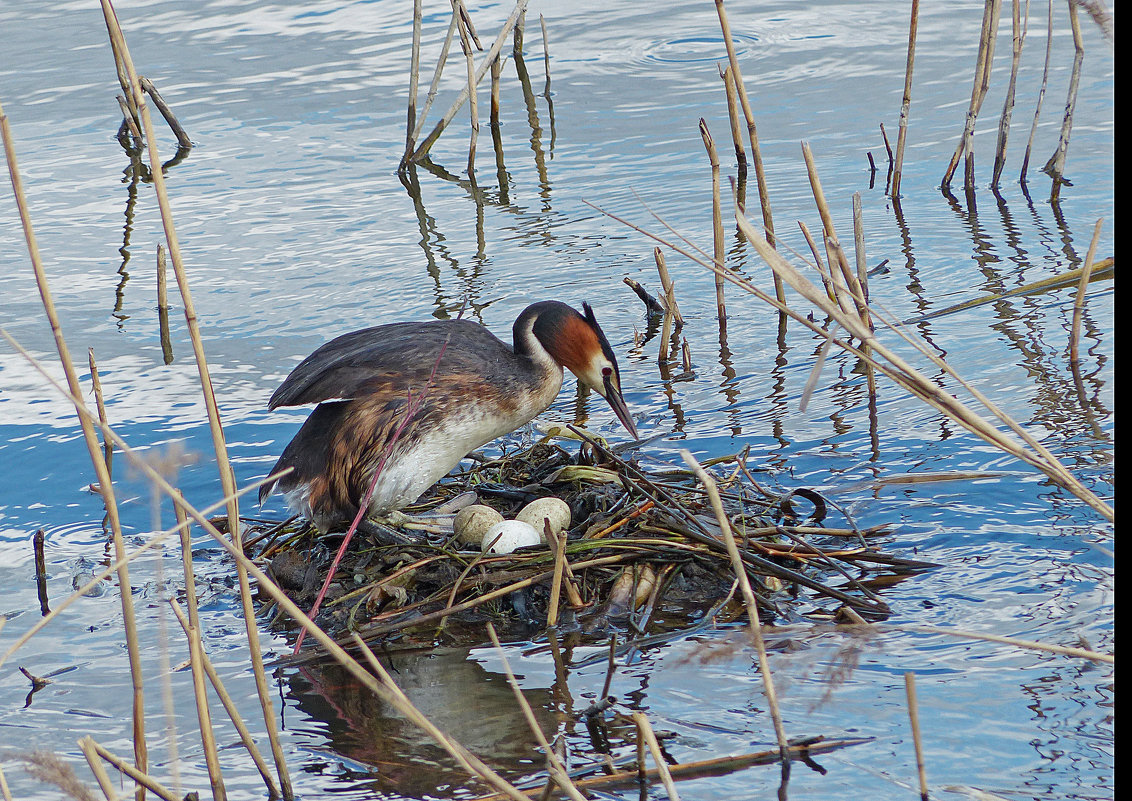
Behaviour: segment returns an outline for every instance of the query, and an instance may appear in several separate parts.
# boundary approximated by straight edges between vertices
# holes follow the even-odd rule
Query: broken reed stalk
[[[103,423],[107,423],[107,415],[101,383],[93,348],[88,348],[88,364],[90,371],[92,388],[95,400],[95,404],[99,419]],[[103,437],[103,457],[105,461],[108,475],[112,476],[113,445]]]
[[[735,86],[747,125],[762,210],[764,235],[768,243],[773,247],[775,243],[773,223],[764,167],[761,156],[753,113],[742,76],[734,46],[732,33],[723,0],[715,0],[716,8]],[[774,279],[776,296],[784,304],[783,287],[776,275]]]
[[[193,682],[193,689],[202,749],[204,752],[206,767],[214,801],[223,801],[227,798],[221,771],[205,686],[204,651],[199,629],[190,625],[177,604],[176,599],[170,598],[168,602],[184,631],[188,644]]]
[[[1025,32],[1021,18],[1020,0],[1012,0],[1012,55],[1011,68],[1007,91],[1000,117],[995,159],[992,174],[991,187],[997,189],[1001,175],[1005,165],[1007,143],[1014,104],[1018,73]]]
[[[667,310],[672,314],[674,323],[678,329],[685,325],[675,297],[674,283],[667,269],[663,253],[659,247],[654,247],[654,259],[657,266],[659,277],[664,291]]]
[[[871,327],[871,323],[868,318],[868,304],[869,300],[867,263],[864,232],[862,199],[859,192],[855,192],[852,197],[853,209],[855,256],[857,277],[863,302],[863,308],[865,316],[863,321]],[[875,409],[877,390],[875,373],[870,360],[865,360],[867,385],[870,399]],[[868,354],[868,346],[864,345],[864,350]]]
[[[88,736],[80,739],[77,743],[82,751],[89,767],[95,778],[107,801],[117,801],[118,797],[114,783],[105,768],[94,747],[92,738]],[[5,797],[10,801],[10,795]]]
[[[442,118],[420,144],[402,163],[402,169],[409,164],[418,162],[425,158],[432,146],[447,127],[469,97],[469,92],[466,86],[457,97]],[[517,0],[515,7],[475,73],[473,84],[477,84],[488,70],[492,62],[500,53],[503,43],[520,17],[525,12],[528,0]]]
[[[638,759],[639,773],[643,781],[647,774],[644,768],[643,752],[639,743],[643,740],[652,756],[658,772],[670,801],[679,801],[679,796],[676,790],[673,778],[669,769],[654,732],[645,714],[639,711],[633,711],[632,718],[637,727],[638,739]]]
[[[928,791],[923,750],[919,723],[918,706],[916,695],[914,673],[906,671],[904,675],[909,716],[913,739],[921,801],[928,801]]]
[[[116,500],[108,465],[101,453],[94,427],[94,421],[80,412],[79,417],[85,443],[92,462],[106,511],[107,523],[111,531],[116,561],[119,565],[118,576],[133,695],[133,729],[135,762],[143,772],[148,764],[146,740],[143,681],[132,591],[128,567],[123,560],[126,554]],[[36,281],[65,375],[69,394],[73,398],[81,398],[83,393],[65,340],[37,243],[24,192],[8,119],[0,103],[0,130],[13,191]]]
[[[45,531],[40,527],[33,536],[33,554],[38,597],[41,615],[46,616],[51,613],[47,586],[47,572],[45,554]]]
[[[713,259],[722,268],[724,264],[725,254],[724,235],[722,221],[721,201],[720,168],[718,154],[705,119],[701,118],[699,122],[699,129],[709,157],[712,179]],[[717,274],[715,281],[718,321],[722,332],[726,324],[726,311],[724,295],[724,279]]]
[[[404,169],[408,164],[416,144],[417,139],[419,139],[429,112],[438,92],[439,84],[451,45],[458,26],[456,13],[452,13],[448,29],[433,74],[423,109],[418,117],[407,142],[406,150],[398,169]]]
[[[1083,44],[1075,0],[1069,0],[1068,4],[1069,16],[1075,51],[1064,115],[1057,145],[1054,153],[1042,169],[1053,178],[1051,190],[1051,202],[1057,202],[1060,196],[1060,189],[1062,184],[1068,145],[1071,131],[1084,53]]]
[[[200,651],[200,663],[214,691],[221,702],[229,719],[236,729],[242,744],[251,757],[267,788],[269,798],[278,798],[279,794],[269,767],[260,752],[251,733],[244,723],[238,709],[224,686],[220,677],[202,647]],[[172,608],[187,637],[192,632],[199,642],[201,629],[192,627],[189,621],[176,604],[172,604]]]
[[[182,801],[180,796],[166,788],[152,776],[133,767],[88,736],[80,740],[80,746],[84,740],[99,758],[142,787],[167,801]]]
[[[452,0],[453,12],[457,18],[462,51],[465,57],[467,69],[467,86],[471,128],[467,171],[471,180],[475,181],[475,158],[479,127],[477,82],[473,46],[483,51],[463,0]]]
[[[1048,79],[1052,52],[1053,30],[1053,0],[1048,0],[1047,17],[1047,29],[1045,57],[1041,83],[1036,102],[1034,114],[1022,164],[1019,179],[1024,188],[1027,183],[1027,172],[1038,125],[1042,105],[1048,84]]]
[[[187,133],[177,119],[174,113],[149,78],[140,76],[140,88],[148,94],[177,139],[180,148],[192,148],[192,143]]]
[[[566,559],[565,553],[567,541],[567,537],[554,535],[555,563],[548,608],[547,619],[547,627],[556,627],[558,620],[558,610],[561,593],[563,576]],[[549,525],[545,530],[550,531]]]
[[[547,28],[544,17],[541,13],[539,14],[542,37],[544,54],[544,62],[545,82],[543,94],[545,98],[549,99],[551,94],[550,60]]]
[[[1094,259],[1102,227],[1103,220],[1098,220],[1095,225],[1093,235],[1086,257],[1076,295],[1073,309],[1069,351],[1071,364],[1075,366],[1079,361],[1079,341],[1085,303],[1086,292],[1091,276]]]
[[[739,184],[745,188],[745,182],[748,170],[746,153],[741,132],[737,93],[733,72],[730,66],[723,68],[720,64],[719,68],[720,76],[724,83],[730,124],[738,168]],[[742,197],[739,203],[743,203]]]
[[[911,9],[904,89],[899,121],[899,125],[895,161],[893,169],[891,187],[891,197],[899,198],[904,154],[907,136],[907,128],[909,119],[915,50],[918,26],[918,20],[919,0],[912,0]],[[892,153],[885,136],[885,143],[888,148],[890,163],[892,165]]]
[[[552,780],[564,794],[576,801],[585,801],[585,798],[570,780],[568,770],[545,737],[532,710],[517,681],[492,623],[488,622],[485,628],[499,656],[505,675],[519,706],[528,725],[543,751],[547,761],[548,778]],[[566,537],[561,537],[563,543]]]
[[[409,96],[407,108],[406,142],[405,155],[407,156],[413,150],[414,132],[417,111],[416,107],[419,88],[420,54],[421,38],[423,17],[422,6],[423,0],[414,0],[411,54]]]
[[[963,131],[956,149],[948,165],[940,186],[945,190],[949,190],[952,178],[961,159],[966,153],[965,172],[965,189],[970,195],[974,190],[974,156],[971,144],[977,117],[988,90],[1001,0],[985,0],[984,12],[970,101]]]
[[[112,43],[126,69],[144,129],[146,147],[150,157],[151,173],[169,253],[180,293],[208,415],[222,491],[225,497],[232,498],[227,509],[229,533],[237,549],[241,541],[239,514],[234,476],[229,460],[222,426],[203,347],[199,324],[180,251],[179,243],[165,186],[162,166],[156,144],[151,116],[144,101],[136,73],[126,42],[110,0],[100,0]],[[291,798],[293,793],[278,735],[270,689],[264,672],[259,637],[247,574],[238,563],[237,574],[251,660],[260,702],[284,798]]]
[[[771,673],[755,597],[740,553],[731,529],[730,521],[724,509],[715,480],[699,463],[688,449],[680,449],[681,456],[703,486],[708,495],[711,506],[722,533],[724,542],[740,587],[748,615],[751,632],[758,656],[759,668],[782,759],[783,785],[788,780],[790,769],[789,743],[784,728],[773,679]]]

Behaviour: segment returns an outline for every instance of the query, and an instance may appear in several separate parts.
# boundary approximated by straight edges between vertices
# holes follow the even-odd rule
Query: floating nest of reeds
[[[740,619],[746,611],[736,596],[736,575],[704,489],[690,470],[676,465],[644,467],[634,455],[635,445],[612,447],[588,432],[570,428],[574,441],[551,436],[524,450],[477,462],[470,470],[444,478],[410,513],[447,512],[471,502],[490,506],[509,519],[533,499],[554,495],[569,504],[572,523],[562,540],[501,555],[467,548],[442,524],[395,532],[373,522],[357,533],[337,569],[316,621],[327,631],[345,640],[353,631],[372,644],[399,649],[484,642],[486,620],[502,632],[528,634],[548,627],[604,637],[618,632],[630,642],[674,637],[698,627]],[[742,453],[703,463],[714,476],[764,623],[806,619],[849,623],[881,620],[891,612],[877,590],[936,565],[886,553],[876,544],[888,530],[885,525],[862,529],[821,494],[805,488],[773,489],[756,480]],[[312,608],[344,533],[321,535],[301,522],[249,521],[244,546],[302,608]],[[263,613],[275,626],[289,625],[265,606]],[[828,524],[835,515],[845,523],[840,528]]]

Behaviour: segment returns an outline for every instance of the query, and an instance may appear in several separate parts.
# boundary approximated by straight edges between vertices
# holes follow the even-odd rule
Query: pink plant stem
[[[352,538],[365,515],[383,470],[404,429],[414,417],[434,383],[438,367],[449,342],[445,341],[434,365],[427,384],[414,403],[411,388],[408,392],[405,415],[394,431],[389,443],[383,451],[382,457],[354,518],[338,550],[318,595],[308,615],[312,620],[316,617],[341,560],[345,553]],[[297,655],[305,638],[306,629],[302,629],[296,642],[293,653]]]

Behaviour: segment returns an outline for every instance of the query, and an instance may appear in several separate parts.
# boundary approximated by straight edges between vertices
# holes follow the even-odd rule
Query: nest
[[[463,549],[450,532],[426,526],[409,537],[372,522],[356,535],[336,572],[316,622],[345,640],[354,631],[372,645],[399,649],[484,642],[484,621],[518,637],[554,625],[559,632],[602,635],[622,632],[628,639],[676,637],[693,628],[743,617],[743,604],[735,600],[736,577],[717,520],[692,472],[672,465],[645,467],[630,455],[635,445],[612,448],[595,436],[572,428],[581,443],[550,437],[522,451],[479,462],[470,470],[447,477],[409,513],[450,510],[470,500],[491,506],[509,519],[531,499],[553,495],[570,505],[573,523],[564,541],[499,555]],[[877,590],[936,565],[884,553],[875,543],[889,530],[885,525],[859,529],[843,510],[844,527],[830,527],[826,521],[834,504],[810,489],[770,490],[754,478],[743,453],[705,462],[715,478],[764,623],[805,619],[856,623],[884,619],[891,611]],[[343,534],[320,535],[302,524],[250,521],[245,543],[248,551],[269,564],[272,577],[304,608],[312,607]]]

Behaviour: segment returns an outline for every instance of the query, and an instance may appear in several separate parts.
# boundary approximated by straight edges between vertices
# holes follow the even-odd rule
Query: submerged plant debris
[[[479,644],[485,640],[483,623],[490,620],[499,631],[520,635],[554,624],[557,631],[661,641],[713,622],[728,622],[746,614],[735,596],[735,577],[719,528],[703,490],[688,469],[671,465],[641,465],[634,455],[635,444],[612,447],[586,431],[571,428],[575,441],[550,436],[526,449],[482,461],[441,481],[409,514],[448,514],[395,533],[372,521],[353,540],[337,571],[316,622],[345,642],[354,631],[372,645],[400,648]],[[770,488],[755,478],[742,453],[706,462],[716,477],[764,623],[810,620],[860,623],[885,619],[890,610],[878,590],[936,565],[885,553],[876,543],[888,527],[857,528],[846,514],[836,509],[844,525],[830,525],[832,503],[813,490]],[[521,548],[507,555],[470,550],[451,533],[451,512],[472,502],[490,506],[509,519],[531,500],[551,495],[568,503],[572,514],[558,580],[554,543]],[[301,521],[249,521],[245,547],[301,607],[310,609],[344,533],[320,535]],[[289,625],[265,607],[264,612],[275,625]],[[561,603],[552,603],[552,587],[560,586]]]

